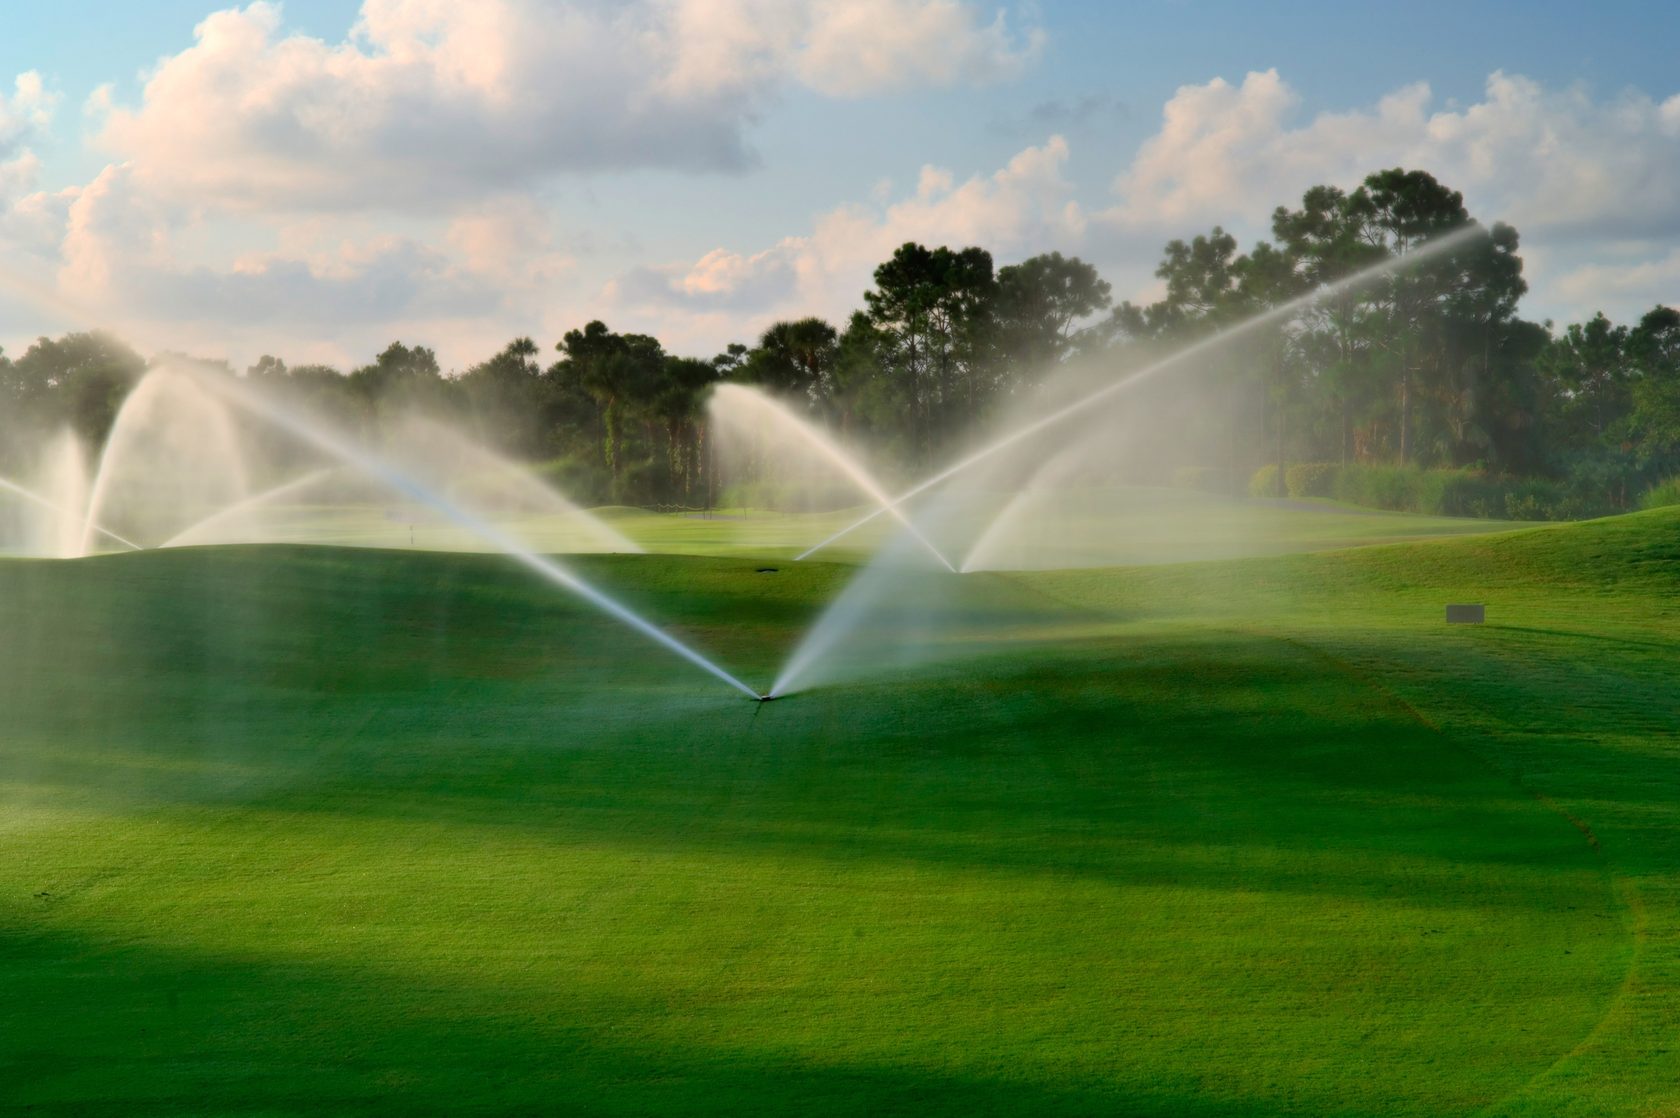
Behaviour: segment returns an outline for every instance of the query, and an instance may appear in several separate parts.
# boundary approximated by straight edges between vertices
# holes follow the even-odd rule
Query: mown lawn
[[[389,1113],[1119,1113],[1196,1115],[1658,1112],[1672,1098],[1677,880],[1670,591],[1680,520],[1652,516],[1546,532],[1236,563],[935,579],[943,636],[841,683],[755,705],[493,556],[268,547],[185,550],[64,563],[0,562],[0,1109],[42,1114]],[[848,567],[646,555],[578,560],[579,568],[755,684],[765,684]],[[1472,593],[1490,603],[1489,627],[1445,629],[1439,606]]]

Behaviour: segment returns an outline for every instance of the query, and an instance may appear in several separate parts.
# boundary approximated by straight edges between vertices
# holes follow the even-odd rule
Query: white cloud
[[[447,225],[443,240],[465,270],[512,289],[538,289],[559,279],[575,266],[573,258],[557,246],[550,218],[535,201],[527,197],[500,197],[459,212]]]
[[[1566,321],[1583,320],[1607,306],[1621,308],[1620,321],[1633,321],[1639,314],[1658,304],[1680,306],[1680,248],[1672,248],[1667,252],[1650,258],[1628,262],[1596,262],[1579,265],[1561,274],[1552,286],[1561,307],[1567,308]]]
[[[1465,194],[1474,214],[1518,225],[1533,291],[1523,313],[1572,320],[1599,308],[1625,320],[1679,289],[1680,97],[1630,92],[1607,98],[1496,72],[1475,104],[1440,106],[1426,84],[1403,85],[1371,105],[1303,116],[1298,94],[1274,71],[1182,87],[1162,109],[1161,126],[1112,177],[1108,209],[1081,208],[1062,137],[1020,151],[1001,168],[965,177],[936,166],[878,181],[863,200],[826,209],[801,230],[778,229],[674,263],[624,229],[568,227],[532,184],[559,171],[637,167],[728,168],[746,161],[745,128],[768,96],[794,82],[841,96],[910,84],[995,80],[1032,60],[1038,36],[1013,32],[984,5],[932,0],[634,0],[621,4],[524,0],[367,0],[356,33],[338,45],[281,34],[277,10],[260,4],[211,16],[191,49],[161,61],[138,105],[125,109],[96,93],[88,110],[126,155],[86,185],[43,192],[33,145],[50,125],[55,98],[30,74],[0,98],[0,249],[14,284],[45,307],[55,297],[162,346],[341,354],[361,360],[393,337],[435,345],[446,364],[466,365],[521,332],[549,339],[591,317],[657,334],[677,351],[700,353],[753,336],[772,319],[816,313],[838,322],[859,306],[873,269],[905,241],[988,247],[1001,263],[1057,248],[1092,260],[1123,296],[1145,295],[1163,242],[1222,222],[1245,238],[1265,235],[1271,209],[1320,181],[1351,187],[1370,171],[1396,165],[1426,169]],[[824,72],[850,51],[857,64],[841,78]],[[369,208],[423,212],[370,216]]]
[[[45,319],[11,325],[19,331],[112,327],[143,346],[251,356],[278,349],[342,362],[360,358],[399,335],[438,346],[446,361],[463,363],[475,355],[454,344],[460,335],[509,332],[508,318],[536,317],[526,303],[564,272],[567,262],[518,206],[485,207],[463,214],[432,243],[423,237],[370,233],[357,221],[303,221],[275,229],[278,249],[229,255],[212,251],[208,263],[192,262],[197,215],[161,202],[126,164],[112,164],[84,187],[27,196],[0,214],[0,247],[9,253],[5,287]]]
[[[755,332],[775,318],[816,314],[838,321],[860,306],[863,291],[871,285],[873,269],[906,241],[957,247],[978,245],[992,251],[1002,264],[1012,258],[1079,244],[1087,224],[1064,173],[1070,149],[1058,135],[1042,145],[1023,149],[998,171],[958,183],[949,170],[923,167],[915,193],[885,206],[843,205],[817,218],[809,234],[786,238],[769,248],[747,254],[718,248],[691,264],[638,269],[607,285],[600,312],[660,330],[696,348],[717,347]]]
[[[1033,27],[1020,37],[1010,30],[1005,13],[999,9],[990,23],[983,23],[972,6],[951,0],[829,0],[812,5],[812,22],[795,60],[795,71],[806,84],[828,94],[853,96],[921,84],[947,85],[984,83],[1014,78],[1038,58],[1046,39],[1042,31]]]
[[[424,206],[520,188],[552,174],[657,167],[694,171],[738,170],[753,161],[743,130],[781,85],[797,80],[822,91],[852,95],[918,84],[995,80],[1019,71],[1037,52],[1040,34],[1012,35],[1001,14],[988,25],[957,0],[577,0],[556,3],[543,0],[365,0],[354,33],[341,44],[281,33],[279,7],[265,1],[211,15],[196,28],[194,45],[158,64],[135,107],[115,105],[108,92],[90,99],[90,111],[103,120],[99,138],[154,189],[233,206],[372,209]]]
[[[12,94],[0,93],[0,207],[33,191],[39,176],[40,160],[29,147],[48,130],[58,97],[46,89],[39,74],[32,70],[16,76]]]
[[[12,92],[9,96],[0,92],[0,160],[14,157],[49,127],[58,96],[45,89],[41,76],[34,70],[17,75]]]
[[[70,203],[63,243],[59,286],[97,306],[111,308],[152,321],[207,324],[304,323],[319,330],[395,317],[434,316],[443,320],[498,310],[510,278],[505,265],[489,273],[415,238],[387,234],[334,236],[333,228],[314,224],[281,239],[292,242],[283,251],[249,252],[217,266],[189,265],[177,240],[188,224],[182,212],[162,206],[136,177],[131,165],[110,165]],[[466,220],[460,236],[473,251],[486,226]]]
[[[1161,127],[1114,182],[1119,202],[1103,219],[1121,226],[1183,229],[1189,225],[1244,221],[1261,227],[1272,206],[1296,202],[1304,188],[1321,182],[1350,188],[1371,171],[1395,165],[1425,169],[1465,195],[1474,213],[1550,237],[1656,237],[1680,229],[1680,93],[1663,101],[1632,91],[1610,100],[1595,100],[1582,88],[1550,90],[1524,77],[1496,72],[1486,82],[1484,99],[1462,109],[1431,109],[1433,94],[1422,82],[1396,89],[1371,108],[1319,115],[1297,124],[1299,97],[1273,70],[1248,74],[1238,87],[1221,79],[1180,88],[1163,109]]]

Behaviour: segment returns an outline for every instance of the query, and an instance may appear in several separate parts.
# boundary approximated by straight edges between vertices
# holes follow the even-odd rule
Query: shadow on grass
[[[1457,1020],[1457,1001],[1411,984],[1435,928],[1385,922],[1439,912],[1465,934],[1460,974],[1504,931],[1547,958],[1532,973],[1577,997],[1556,1020],[1588,1022],[1609,988],[1597,965],[1620,949],[1602,911],[1606,892],[1591,855],[1569,826],[1450,748],[1379,691],[1351,685],[1277,642],[1226,635],[1105,636],[905,670],[888,685],[824,689],[761,708],[702,687],[619,630],[488,558],[241,552],[1,571],[14,640],[0,651],[4,776],[51,808],[80,805],[101,817],[108,857],[130,859],[122,819],[185,821],[163,860],[211,876],[226,845],[313,827],[310,856],[347,849],[341,880],[391,880],[397,902],[449,864],[414,871],[422,837],[452,851],[526,851],[511,867],[532,888],[574,848],[610,848],[629,868],[608,887],[658,892],[634,867],[649,855],[701,856],[703,871],[738,862],[775,867],[770,911],[810,937],[811,897],[854,869],[859,907],[901,867],[931,870],[956,897],[986,874],[969,913],[1009,920],[1037,901],[1095,884],[1099,901],[1069,904],[1122,935],[1125,902],[1159,886],[1207,892],[1213,916],[1255,894],[1312,904],[1325,923],[1305,940],[1332,951],[1367,937],[1424,1020]],[[201,956],[144,942],[102,940],[16,918],[0,945],[2,1082],[29,1084],[27,1101],[80,1113],[310,1110],[857,1113],[1001,1112],[1226,1115],[1332,1111],[1334,1095],[1293,1096],[1313,1071],[1281,1058],[1276,1089],[1241,1096],[1196,1061],[1111,1075],[1129,1054],[1036,1059],[1031,1028],[1001,1017],[976,1011],[961,1045],[923,1066],[883,1066],[875,1059],[762,1038],[756,1047],[657,990],[615,1000],[580,989],[520,990],[516,959],[508,980],[385,968],[365,938],[366,966]],[[768,635],[766,661],[793,639],[790,620],[814,609],[815,584],[756,605],[727,561],[638,560],[641,601],[663,601],[674,624],[705,631],[732,619]],[[916,893],[892,918],[931,929],[934,976],[954,986],[1047,957],[993,950],[992,928],[934,925]],[[1307,954],[1275,960],[1287,998],[1322,977]],[[1274,924],[1221,926],[1214,935],[1265,951]],[[1456,1075],[1414,1083],[1427,1114],[1460,1085]],[[1529,992],[1530,968],[1504,961],[1489,990]],[[1170,1001],[1185,977],[1141,972],[1142,989]],[[812,1006],[769,999],[766,1012],[809,1023]],[[1039,933],[1056,950],[1090,930],[1056,924]],[[1356,1046],[1319,1059],[1361,1076]],[[896,1023],[886,1008],[874,1026],[890,1041]],[[31,599],[52,609],[19,618]]]
[[[839,1053],[817,1059],[775,1044],[744,1048],[722,1034],[703,1047],[650,1032],[642,1005],[569,996],[565,990],[545,990],[539,1002],[529,991],[308,962],[230,959],[153,946],[116,945],[52,932],[0,929],[0,1085],[0,1101],[11,1114],[95,1116],[365,1113],[436,1114],[774,1114],[835,1115],[1116,1114],[1186,1118],[1253,1118],[1300,1113],[1298,1086],[1281,1088],[1273,1098],[1244,1095],[1194,1074],[1110,1076],[1128,1059],[1123,1050],[1057,1067],[1062,1084],[1035,1082],[1023,1068],[981,1049],[952,1054],[945,1067],[856,1062]],[[1353,1116],[1366,1110],[1329,1108],[1319,1094],[1312,1112]],[[1395,1113],[1429,1113],[1426,1104],[1397,1102]],[[893,1035],[893,1022],[883,1020],[875,1040]]]
[[[1081,876],[1109,882],[1387,897],[1478,865],[1522,877],[1593,866],[1572,828],[1446,745],[1379,690],[1323,673],[1313,656],[1271,639],[1200,633],[1039,642],[906,670],[890,683],[822,689],[760,707],[695,684],[613,624],[565,604],[492,557],[242,549],[100,562],[123,578],[88,578],[95,565],[30,565],[67,609],[0,656],[0,683],[12,730],[0,767],[16,793],[115,810],[161,804],[249,807],[265,814],[406,820],[488,831],[524,830],[549,843],[602,841],[660,849],[731,850]],[[665,595],[679,617],[685,579],[690,617],[737,610],[780,632],[785,612],[809,608],[809,587],[767,604],[737,586],[746,563],[637,557],[645,597]],[[1548,906],[1549,891],[1438,889],[1443,904]],[[624,568],[597,558],[603,576]]]
[[[1562,638],[1566,640],[1597,642],[1625,647],[1658,650],[1671,654],[1680,653],[1680,642],[1668,642],[1639,640],[1617,635],[1550,628],[1544,628],[1502,624],[1488,624],[1487,630],[1521,633],[1551,638]]]

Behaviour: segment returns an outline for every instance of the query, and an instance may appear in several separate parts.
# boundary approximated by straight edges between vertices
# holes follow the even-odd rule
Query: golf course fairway
[[[1081,571],[927,576],[931,635],[911,654],[857,655],[849,672],[764,705],[751,702],[494,555],[269,546],[182,549],[63,562],[0,560],[0,1112],[39,1115],[645,1113],[1304,1115],[1657,1115],[1680,1105],[1680,658],[1675,657],[1680,513],[1668,510],[1560,527],[1269,558]],[[578,570],[754,685],[766,684],[854,567],[724,556],[580,557]],[[1486,602],[1488,625],[1447,628],[1444,604]]]

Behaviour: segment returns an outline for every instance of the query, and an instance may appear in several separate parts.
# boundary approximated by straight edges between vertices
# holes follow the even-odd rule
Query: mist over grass
[[[1656,934],[1679,899],[1661,823],[1674,765],[1652,727],[1676,697],[1652,593],[1673,584],[1674,518],[1657,514],[1574,528],[1242,562],[957,578],[940,572],[946,640],[921,657],[755,709],[640,653],[631,635],[488,556],[277,548],[197,549],[64,563],[0,563],[5,702],[2,1035],[21,1103],[66,1114],[113,1096],[146,1113],[336,1105],[407,1113],[453,1099],[494,1111],[567,1103],[608,1113],[998,1109],[1175,1114],[1553,1112],[1561,1105],[1635,1114],[1666,1095],[1667,942]],[[773,669],[850,572],[843,566],[667,556],[578,558],[582,573],[755,676]],[[1491,624],[1472,630],[1441,627],[1438,603],[1475,586],[1488,597]]]

